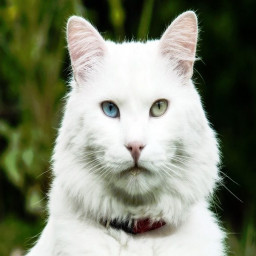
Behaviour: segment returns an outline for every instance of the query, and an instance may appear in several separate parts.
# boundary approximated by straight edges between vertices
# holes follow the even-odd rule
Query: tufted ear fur
[[[197,20],[195,13],[191,11],[187,11],[182,14],[175,19],[167,29],[162,36],[160,40],[160,50],[162,55],[166,57],[174,64],[175,68],[179,75],[183,76],[184,79],[191,79],[193,72],[193,66],[195,59],[197,39],[198,35]]]
[[[71,60],[72,67],[75,79],[78,85],[82,83],[87,81],[88,77],[96,68],[99,63],[102,59],[106,51],[105,42],[99,33],[89,22],[82,18],[77,16],[73,16],[68,20],[67,27],[67,36],[68,48]]]

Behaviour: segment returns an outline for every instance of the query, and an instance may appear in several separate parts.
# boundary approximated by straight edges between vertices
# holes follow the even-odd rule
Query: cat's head
[[[212,193],[217,177],[218,151],[214,134],[207,121],[197,92],[191,80],[198,36],[197,19],[193,12],[186,12],[179,16],[167,29],[160,40],[144,42],[130,42],[119,44],[104,40],[95,28],[88,22],[82,18],[74,16],[69,19],[67,30],[67,41],[74,75],[62,125],[56,146],[54,158],[56,175],[71,194],[91,204],[89,207],[93,208],[97,200],[106,213],[110,211],[107,205],[109,201],[113,206],[117,201],[124,209],[153,205],[160,208],[158,212],[171,211],[172,207],[188,206]]]

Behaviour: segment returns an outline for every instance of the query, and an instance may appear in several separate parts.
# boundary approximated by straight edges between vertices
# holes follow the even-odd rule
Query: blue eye
[[[117,106],[112,102],[108,101],[106,101],[101,104],[101,106],[103,111],[108,117],[115,118],[119,117],[119,110]]]

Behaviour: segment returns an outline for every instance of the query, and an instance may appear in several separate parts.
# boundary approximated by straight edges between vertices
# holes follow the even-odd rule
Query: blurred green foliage
[[[26,210],[32,214],[41,210],[42,186],[48,183],[48,175],[43,175],[39,178],[41,174],[48,171],[50,155],[55,132],[52,127],[56,122],[56,113],[61,104],[57,104],[65,89],[61,76],[65,54],[65,39],[63,35],[63,23],[71,13],[75,12],[79,5],[75,5],[70,1],[35,1],[31,0],[19,1],[11,0],[0,8],[1,17],[0,40],[1,60],[0,64],[1,84],[1,93],[0,112],[1,116],[0,131],[1,136],[7,144],[1,153],[1,170],[12,185],[18,188],[24,195]]]
[[[31,244],[27,239],[37,234],[42,227],[42,220],[45,216],[46,195],[51,178],[50,169],[50,158],[56,132],[61,115],[62,103],[61,99],[66,91],[65,84],[70,74],[69,61],[65,45],[65,26],[67,18],[74,14],[83,16],[93,22],[106,39],[112,39],[116,41],[136,39],[142,40],[159,37],[171,20],[180,13],[189,9],[196,10],[199,17],[201,31],[198,55],[204,60],[197,63],[194,79],[202,96],[211,121],[219,134],[223,155],[222,171],[227,189],[223,188],[216,194],[220,201],[220,207],[216,209],[229,233],[230,255],[247,256],[256,255],[255,209],[256,205],[256,174],[255,170],[256,162],[255,154],[256,138],[256,81],[255,40],[252,36],[256,3],[252,0],[246,0],[242,2],[227,0],[223,1],[217,0],[208,2],[199,0],[146,0],[142,1],[128,0],[89,1],[75,0],[41,1],[31,0],[1,0],[0,7],[0,210],[0,255],[8,255],[16,248],[26,249]],[[243,203],[236,199],[228,190],[241,199]],[[226,175],[235,180],[239,185],[231,181]]]

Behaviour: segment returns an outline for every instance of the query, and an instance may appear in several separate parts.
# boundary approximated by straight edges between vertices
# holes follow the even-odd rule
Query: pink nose
[[[131,142],[126,145],[126,147],[130,152],[133,158],[135,163],[137,164],[137,162],[140,156],[141,152],[145,146],[140,142]]]

